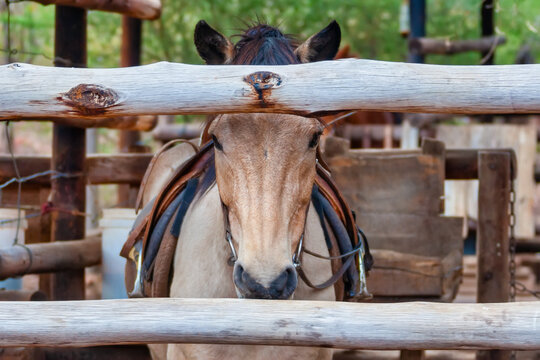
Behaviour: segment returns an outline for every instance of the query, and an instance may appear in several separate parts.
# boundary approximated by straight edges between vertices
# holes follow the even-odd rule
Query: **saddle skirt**
[[[120,255],[126,258],[125,283],[130,297],[168,297],[171,280],[174,255],[184,217],[190,205],[198,195],[204,194],[215,182],[214,151],[213,141],[208,141],[204,146],[175,171],[158,195],[148,203],[144,207],[137,217],[134,225],[121,251]],[[326,166],[318,153],[317,174],[312,193],[312,203],[318,215],[330,256],[333,277],[323,284],[313,286],[301,267],[297,269],[300,277],[309,286],[316,288],[323,288],[333,285],[337,300],[362,299],[371,297],[366,288],[366,276],[373,262],[365,236],[356,225],[354,215],[330,177]],[[166,144],[153,158],[142,181],[135,210],[139,210],[145,186],[154,165],[160,154],[172,145]],[[303,251],[302,256],[310,256]]]

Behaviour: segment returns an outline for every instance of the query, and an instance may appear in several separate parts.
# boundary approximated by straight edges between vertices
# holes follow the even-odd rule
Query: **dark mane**
[[[294,53],[295,45],[290,36],[285,35],[276,28],[263,24],[259,24],[250,28],[240,35],[240,39],[235,46],[235,55],[232,64],[243,65],[279,65],[296,64],[301,62]]]

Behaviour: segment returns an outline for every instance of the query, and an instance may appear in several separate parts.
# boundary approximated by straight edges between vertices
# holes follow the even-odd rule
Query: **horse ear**
[[[336,54],[339,48],[341,37],[341,32],[339,24],[334,20],[326,27],[318,33],[312,36],[308,39],[295,50],[295,53],[299,60],[303,63],[313,62],[327,60],[332,60]]]
[[[204,20],[200,20],[195,27],[194,38],[194,42],[198,52],[202,59],[209,65],[218,65],[227,63],[232,60],[234,47],[232,43],[223,35],[208,25]]]

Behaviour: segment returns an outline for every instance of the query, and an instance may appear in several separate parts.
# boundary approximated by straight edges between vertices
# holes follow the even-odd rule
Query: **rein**
[[[305,253],[320,259],[329,260],[335,260],[347,258],[338,271],[333,274],[328,280],[320,284],[316,285],[311,282],[300,265],[300,262],[298,266],[295,265],[296,269],[299,275],[308,286],[314,289],[324,289],[334,285],[343,276],[354,260],[354,256],[352,255],[358,254],[359,262],[359,275],[360,277],[359,282],[360,288],[357,297],[364,299],[369,299],[373,296],[367,291],[365,267],[364,268],[366,251],[365,244],[367,243],[367,239],[364,233],[358,227],[357,229],[359,235],[359,241],[357,245],[353,250],[337,256],[325,256],[309,250],[306,248],[302,249]]]

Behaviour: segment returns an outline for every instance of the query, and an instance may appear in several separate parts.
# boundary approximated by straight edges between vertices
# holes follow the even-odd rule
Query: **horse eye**
[[[312,138],[309,143],[309,148],[314,148],[318,145],[320,136],[321,136],[321,132],[318,132],[314,133]]]
[[[220,151],[223,151],[223,146],[222,148],[221,142],[220,144],[216,136],[214,135],[212,135],[213,142],[216,149]]]

